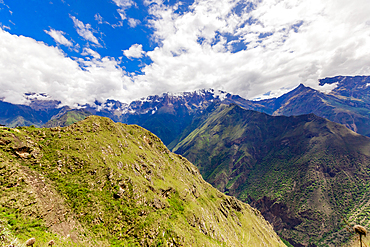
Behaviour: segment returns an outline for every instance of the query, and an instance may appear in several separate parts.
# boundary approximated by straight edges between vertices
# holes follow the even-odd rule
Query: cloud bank
[[[4,101],[21,104],[22,103],[27,103],[23,93],[46,93],[53,99],[61,100],[64,105],[77,106],[77,104],[93,103],[95,100],[104,101],[108,98],[115,98],[123,100],[127,98],[132,98],[131,93],[136,90],[133,82],[119,66],[116,60],[111,58],[105,57],[102,59],[90,50],[85,50],[87,56],[89,52],[93,54],[85,59],[78,59],[77,61],[67,57],[56,47],[51,47],[27,37],[12,35],[5,31],[0,30],[0,45],[1,49],[0,70],[0,98],[4,98]]]
[[[84,59],[69,58],[57,47],[53,47],[26,37],[13,35],[4,30],[0,30],[0,97],[11,103],[21,103],[25,101],[23,94],[29,92],[46,93],[68,105],[92,103],[96,100],[115,99],[126,102],[148,95],[208,88],[221,89],[251,99],[278,96],[301,83],[319,89],[317,79],[326,77],[340,75],[370,75],[370,2],[366,0],[294,0],[268,1],[208,0],[196,1],[184,11],[180,4],[170,6],[159,0],[153,1],[146,1],[151,17],[140,22],[152,28],[151,42],[158,45],[150,51],[144,52],[142,44],[135,43],[122,53],[128,58],[134,60],[143,58],[144,54],[152,61],[148,64],[144,64],[139,75],[128,74],[122,66],[120,59],[100,55],[90,47],[83,49]],[[71,16],[78,34],[95,45],[99,45],[99,40],[94,36],[92,27]],[[127,0],[114,0],[122,19],[129,19],[125,11],[135,3]],[[67,46],[71,45],[62,32],[51,29],[47,33],[58,43]]]
[[[177,14],[177,6],[171,7],[159,4],[151,8],[152,14],[157,17],[151,24],[155,30],[154,38],[162,45],[147,54],[154,62],[144,68],[145,75],[139,78],[160,86],[162,91],[171,88],[182,90],[211,87],[218,88],[250,98],[261,97],[267,91],[279,91],[283,88],[290,88],[302,83],[317,88],[317,79],[342,74],[347,75],[370,74],[370,31],[369,20],[370,2],[363,0],[349,1],[315,0],[249,1],[246,6],[243,1],[228,1],[204,0],[197,1],[191,6],[189,11],[181,15]]]

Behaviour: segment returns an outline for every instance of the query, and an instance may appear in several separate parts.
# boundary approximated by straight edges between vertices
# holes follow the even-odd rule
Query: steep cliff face
[[[196,165],[205,179],[220,190],[250,203],[261,211],[265,218],[272,223],[276,231],[295,246],[338,246],[350,240],[349,235],[342,228],[342,217],[349,218],[351,224],[358,223],[368,226],[370,174],[370,139],[353,132],[343,126],[311,114],[307,115],[286,117],[282,116],[274,116],[243,109],[236,105],[222,105],[174,148],[175,152],[183,155]]]
[[[233,197],[227,196],[215,189],[203,180],[197,168],[181,156],[171,153],[155,135],[139,127],[116,123],[109,119],[91,116],[85,120],[64,128],[39,129],[34,127],[0,128],[0,226],[4,233],[4,243],[16,242],[21,243],[31,237],[35,237],[38,244],[44,245],[51,239],[55,240],[58,246],[247,246],[285,246],[273,230],[270,224],[266,222],[258,211]]]

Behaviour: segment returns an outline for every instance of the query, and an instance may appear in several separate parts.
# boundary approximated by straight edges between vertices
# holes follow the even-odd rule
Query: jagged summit
[[[170,103],[177,103],[188,106],[191,105],[197,105],[202,104],[203,101],[208,101],[217,100],[224,101],[233,95],[224,91],[211,89],[203,89],[190,92],[185,92],[173,93],[171,92],[163,93],[160,95],[153,95],[141,98],[141,99],[133,101],[128,104],[124,103],[114,100],[110,99],[103,103],[97,102],[93,105],[88,105],[82,106],[92,112],[96,112],[113,111],[115,115],[122,115],[126,114],[131,115],[148,114],[154,114],[163,104]]]
[[[168,92],[164,93],[159,96],[158,95],[152,96],[148,96],[147,98],[143,98],[140,100],[152,100],[152,98],[158,96],[159,98],[166,97],[175,97],[181,98],[190,97],[194,97],[195,95],[202,96],[209,95],[213,95],[215,99],[216,98],[219,98],[221,101],[229,95],[231,95],[226,92],[221,90],[216,90],[209,88],[207,89],[201,89],[193,91],[187,92],[180,92],[176,93],[172,92]]]

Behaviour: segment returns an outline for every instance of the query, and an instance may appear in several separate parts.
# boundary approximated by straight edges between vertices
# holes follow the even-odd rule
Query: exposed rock
[[[264,197],[256,201],[254,199],[250,198],[251,201],[250,204],[253,207],[258,208],[262,215],[273,225],[275,229],[279,231],[283,229],[294,229],[298,225],[302,223],[301,217],[295,216],[289,211],[287,205],[279,202],[278,203],[276,199],[272,199],[268,197],[264,196]]]
[[[162,188],[160,191],[161,196],[164,198],[170,198],[171,196],[171,194],[176,193],[176,190],[174,188],[170,187],[170,188],[163,190]]]
[[[35,244],[36,240],[35,238],[31,238],[27,240],[25,244],[27,245],[25,246],[33,246]]]
[[[155,207],[157,209],[161,209],[166,207],[166,204],[159,199],[158,198],[154,198],[152,202],[152,207]]]

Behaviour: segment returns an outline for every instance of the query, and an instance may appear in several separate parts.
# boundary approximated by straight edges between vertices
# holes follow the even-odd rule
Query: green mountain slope
[[[0,128],[0,225],[2,244],[8,244],[13,240],[18,246],[30,237],[35,237],[37,246],[45,246],[50,239],[54,239],[57,246],[285,246],[273,230],[270,224],[266,222],[258,211],[232,197],[223,194],[204,181],[196,167],[181,156],[171,153],[155,135],[139,127],[120,124],[106,118],[91,116],[84,120],[64,128],[39,129],[34,127]]]
[[[196,129],[174,148],[175,152],[185,156],[198,167],[205,180],[221,190],[257,207],[280,235],[295,246],[338,246],[350,240],[350,236],[344,230],[341,224],[341,217],[348,218],[350,223],[359,223],[369,227],[370,197],[370,139],[353,132],[343,126],[311,114],[292,117],[274,116],[243,109],[236,105],[221,105]]]
[[[88,116],[92,115],[91,113],[84,109],[73,109],[71,110],[66,110],[62,111],[46,123],[46,124],[42,126],[48,128],[53,127],[65,127],[82,120],[86,118]]]

